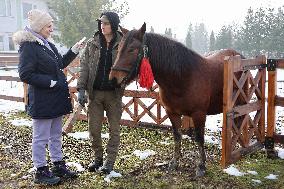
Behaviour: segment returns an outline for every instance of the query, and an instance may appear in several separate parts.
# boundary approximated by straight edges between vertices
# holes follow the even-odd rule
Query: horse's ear
[[[146,31],[146,23],[144,22],[142,26],[138,31],[139,32],[138,35],[138,40],[139,38],[142,42],[143,38],[143,37]]]
[[[124,35],[129,31],[129,29],[128,31],[125,27],[124,29],[120,24],[119,27],[121,31],[123,34]]]
[[[143,34],[146,32],[146,23],[144,22],[141,28],[142,29],[140,29]]]

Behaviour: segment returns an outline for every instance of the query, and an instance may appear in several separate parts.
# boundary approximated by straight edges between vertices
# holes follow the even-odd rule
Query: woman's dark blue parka
[[[72,112],[72,108],[71,99],[69,93],[68,84],[65,76],[63,72],[63,69],[68,66],[77,55],[70,50],[62,57],[54,45],[50,42],[49,44],[53,51],[53,52],[46,47],[41,40],[30,33],[26,31],[19,31],[14,36],[15,42],[19,44],[19,64],[18,66],[19,76],[22,82],[29,84],[28,91],[28,105],[27,110],[29,115],[34,119],[52,119]],[[51,80],[58,82],[51,88]]]

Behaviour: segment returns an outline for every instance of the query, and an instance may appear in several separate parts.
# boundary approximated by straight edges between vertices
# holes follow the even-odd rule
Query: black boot
[[[77,173],[69,170],[66,166],[65,161],[58,161],[53,163],[54,165],[51,170],[53,174],[64,179],[72,178],[76,178],[78,177]]]
[[[103,164],[103,159],[95,159],[95,161],[91,164],[90,165],[88,169],[90,172],[96,172]]]
[[[60,178],[56,176],[53,175],[49,170],[48,166],[45,166],[37,168],[37,170],[35,176],[34,183],[38,184],[42,184],[53,185],[58,184],[60,182]]]
[[[109,173],[113,170],[114,162],[105,161],[100,171],[104,174],[111,174]]]

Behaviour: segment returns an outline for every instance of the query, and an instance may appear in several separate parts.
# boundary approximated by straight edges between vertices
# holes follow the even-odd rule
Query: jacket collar
[[[30,32],[25,30],[20,30],[22,31],[17,31],[17,32],[13,34],[13,41],[14,41],[16,45],[20,45],[25,42],[37,42],[39,44],[44,46],[45,45],[43,41],[43,40],[38,37],[34,35]],[[46,40],[47,42],[49,41],[47,40]]]
[[[95,46],[100,47],[101,47],[99,36],[100,36],[100,31],[97,31],[93,36],[94,41],[93,42]],[[121,42],[122,37],[122,33],[118,31],[116,32],[116,36],[117,36],[115,41],[113,45],[113,49],[114,48],[119,45],[120,40]]]

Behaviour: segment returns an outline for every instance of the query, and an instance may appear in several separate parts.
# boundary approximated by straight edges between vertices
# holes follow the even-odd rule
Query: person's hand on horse
[[[85,93],[85,90],[84,89],[80,89],[78,92],[78,101],[80,104],[81,106],[82,104],[83,108],[88,101],[87,97]]]

